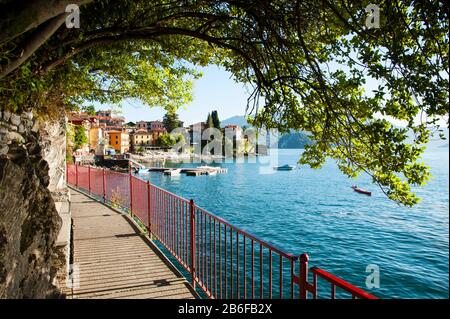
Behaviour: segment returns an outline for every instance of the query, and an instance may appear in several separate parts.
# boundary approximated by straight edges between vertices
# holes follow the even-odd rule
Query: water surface
[[[424,162],[431,167],[432,180],[424,187],[414,189],[423,201],[414,208],[400,206],[390,200],[373,184],[368,176],[362,176],[355,181],[344,176],[331,160],[321,170],[314,170],[302,165],[298,170],[284,172],[272,170],[271,174],[261,174],[261,167],[268,173],[271,167],[266,158],[250,159],[251,163],[245,162],[221,163],[216,165],[228,168],[228,173],[215,176],[204,176],[190,177],[183,175],[175,178],[156,173],[141,174],[140,178],[150,178],[151,182],[186,198],[195,200],[196,204],[227,220],[233,224],[293,254],[309,253],[311,265],[318,266],[360,287],[365,289],[366,267],[370,264],[376,264],[380,270],[380,287],[368,291],[382,298],[448,298],[449,248],[449,155],[447,147],[432,147],[424,155]],[[302,150],[279,150],[278,164],[296,164]],[[372,198],[359,194],[350,189],[352,183],[372,191]],[[197,167],[198,163],[177,163],[165,162],[166,167]]]

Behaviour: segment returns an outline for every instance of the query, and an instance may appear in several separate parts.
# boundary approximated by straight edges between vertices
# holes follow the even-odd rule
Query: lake
[[[413,208],[403,207],[389,200],[376,185],[371,183],[370,177],[364,175],[355,180],[349,179],[340,172],[334,162],[328,161],[322,169],[314,170],[304,165],[293,171],[274,171],[267,157],[251,158],[246,161],[213,164],[228,168],[228,173],[211,176],[206,175],[194,177],[186,176],[172,177],[154,172],[141,174],[140,177],[183,197],[195,200],[196,204],[286,251],[298,255],[306,251],[310,257],[310,265],[320,267],[382,298],[448,298],[449,255],[449,147],[435,146],[428,149],[422,158],[431,168],[432,179],[426,186],[413,188],[423,201]],[[366,289],[366,267],[370,264],[378,266],[380,271],[380,288]],[[289,164],[295,165],[302,150],[278,150],[278,165]],[[353,183],[372,192],[371,197],[356,193],[350,187]],[[165,162],[166,167],[197,167],[200,163],[177,163]]]

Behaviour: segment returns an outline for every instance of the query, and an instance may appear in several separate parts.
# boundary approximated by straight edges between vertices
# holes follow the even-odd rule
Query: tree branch
[[[30,57],[42,44],[46,42],[55,31],[61,26],[65,19],[66,15],[65,13],[57,16],[53,18],[38,28],[27,42],[27,44],[21,49],[19,54],[17,58],[8,64],[4,67],[0,69],[0,79],[4,77],[16,69]]]
[[[0,15],[0,44],[10,41],[24,33],[65,12],[65,8],[70,4],[76,4],[80,6],[93,1],[94,0],[34,0],[32,1],[23,1],[19,4],[15,3],[8,5],[3,5],[0,9],[1,14]]]

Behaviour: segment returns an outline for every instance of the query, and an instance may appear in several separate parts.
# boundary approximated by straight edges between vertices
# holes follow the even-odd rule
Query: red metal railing
[[[283,251],[247,232],[238,228],[221,218],[195,205],[194,200],[188,200],[131,175],[93,167],[67,165],[67,183],[112,206],[125,210],[140,221],[147,229],[152,239],[156,239],[179,263],[190,275],[190,280],[193,287],[199,287],[209,298],[297,298],[306,299],[310,295],[314,298],[318,298],[318,278],[329,282],[331,291],[330,298],[336,298],[336,286],[352,298],[377,299],[376,297],[317,267],[308,268],[308,255],[294,256]],[[312,274],[312,284],[308,279],[308,269]]]

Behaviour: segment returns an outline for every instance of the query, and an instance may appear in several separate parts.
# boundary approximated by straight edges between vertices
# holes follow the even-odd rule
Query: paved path
[[[174,270],[170,265],[148,241],[137,232],[128,218],[76,191],[71,190],[71,204],[73,224],[73,258],[75,274],[73,278],[77,278],[77,270],[79,270],[79,287],[76,287],[77,279],[72,292],[72,298],[194,298],[193,294],[187,285],[187,280]]]

